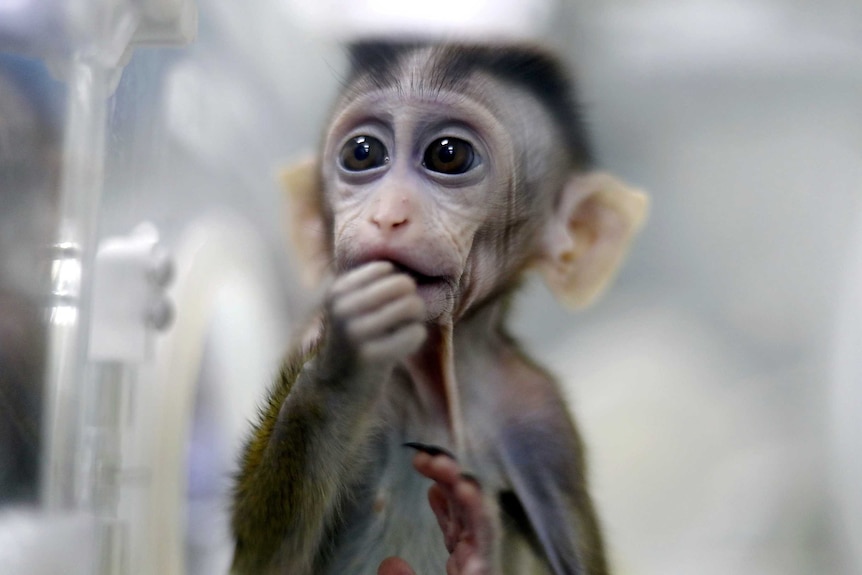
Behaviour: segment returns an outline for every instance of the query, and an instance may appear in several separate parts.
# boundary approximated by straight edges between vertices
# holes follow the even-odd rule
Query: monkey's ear
[[[320,181],[316,160],[311,157],[289,167],[280,174],[280,179],[285,195],[287,210],[288,235],[295,254],[299,260],[301,280],[308,288],[316,287],[324,277],[328,259],[328,250],[325,235],[325,226],[320,189]]]
[[[593,172],[573,175],[566,184],[560,204],[546,228],[542,246],[543,252],[539,265],[548,286],[565,306],[571,309],[581,308],[591,303],[603,291],[615,274],[635,234],[642,226],[648,210],[648,198],[643,192],[633,189],[609,174]]]

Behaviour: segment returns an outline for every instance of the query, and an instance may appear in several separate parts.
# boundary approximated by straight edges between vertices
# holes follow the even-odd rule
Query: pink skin
[[[450,554],[446,567],[446,575],[489,575],[490,569],[487,559],[491,545],[492,527],[482,501],[482,495],[475,481],[462,475],[460,467],[453,459],[445,455],[432,456],[426,453],[418,453],[413,460],[414,467],[423,475],[435,481],[428,493],[429,501],[443,533],[446,547]],[[407,562],[397,557],[391,557],[384,560],[378,568],[378,575],[417,575]]]

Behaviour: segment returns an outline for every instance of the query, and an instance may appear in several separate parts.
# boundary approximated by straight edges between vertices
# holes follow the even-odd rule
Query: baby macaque
[[[608,573],[599,526],[589,497],[582,444],[556,381],[524,353],[506,330],[507,308],[526,271],[537,270],[566,307],[587,305],[609,282],[646,214],[646,197],[609,175],[595,172],[585,129],[562,65],[546,52],[533,46],[381,43],[363,42],[351,48],[351,67],[317,158],[285,176],[291,202],[292,232],[307,278],[327,286],[318,329],[285,363],[244,452],[236,484],[232,524],[236,542],[234,574],[346,575],[498,575],[507,574],[600,575]]]

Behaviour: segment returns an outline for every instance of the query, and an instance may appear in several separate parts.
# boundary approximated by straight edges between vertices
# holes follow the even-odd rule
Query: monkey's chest
[[[396,556],[403,558],[420,574],[444,573],[448,556],[441,533],[427,500],[427,492],[432,482],[417,473],[412,466],[413,451],[401,446],[401,437],[389,437],[385,460],[370,462],[365,480],[361,480],[352,500],[345,503],[338,526],[332,537],[332,551],[323,571],[328,575],[375,575],[380,562],[387,557]]]

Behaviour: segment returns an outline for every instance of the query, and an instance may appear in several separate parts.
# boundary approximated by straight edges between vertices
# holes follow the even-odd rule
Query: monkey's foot
[[[450,554],[447,564],[447,575],[491,575],[491,562],[490,558],[494,531],[493,523],[484,504],[480,485],[476,479],[461,472],[461,468],[453,458],[442,452],[431,454],[423,450],[414,457],[413,463],[418,472],[435,481],[428,493],[429,502],[443,534],[446,547]],[[416,575],[407,563],[399,558],[388,558],[379,566],[378,575]]]

